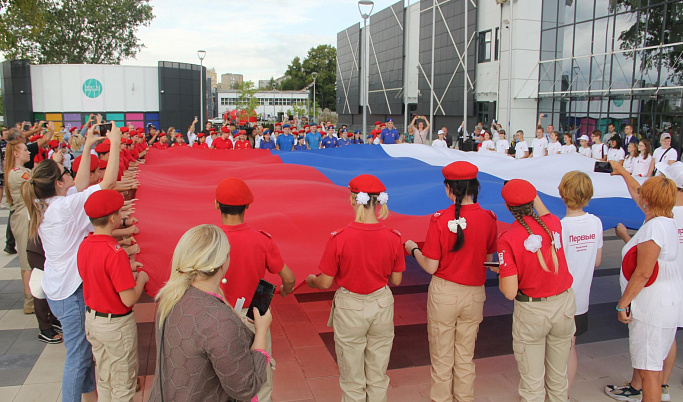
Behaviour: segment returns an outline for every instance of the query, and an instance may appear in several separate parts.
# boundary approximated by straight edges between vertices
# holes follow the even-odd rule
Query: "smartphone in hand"
[[[594,172],[601,173],[612,173],[613,171],[611,164],[607,161],[596,161],[595,164],[594,168]]]
[[[253,309],[254,307],[258,308],[259,314],[264,315],[267,311],[273,298],[276,287],[272,284],[262,279],[261,279],[254,294],[250,305],[247,312],[247,318],[253,320],[254,318]]]

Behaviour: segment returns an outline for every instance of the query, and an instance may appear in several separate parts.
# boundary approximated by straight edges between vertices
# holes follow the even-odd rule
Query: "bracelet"
[[[123,218],[122,221],[122,225],[124,229],[127,228],[126,221],[127,218]]]
[[[270,353],[269,355],[266,351],[259,349],[254,349],[253,351],[262,353],[266,358],[268,364],[269,362],[270,364],[271,358]]]
[[[420,250],[421,251],[419,247],[415,247],[411,250],[411,254],[414,258],[415,256],[415,252],[416,250]]]
[[[623,312],[627,310],[626,308],[620,309],[617,303],[616,308],[616,310],[619,312]]]

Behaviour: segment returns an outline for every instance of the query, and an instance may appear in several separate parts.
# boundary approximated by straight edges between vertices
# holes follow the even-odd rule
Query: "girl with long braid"
[[[560,220],[549,212],[537,195],[536,189],[527,181],[515,179],[505,184],[502,191],[502,196],[515,219],[511,227],[498,238],[498,255],[500,266],[500,291],[510,300],[514,299],[513,328],[513,348],[520,375],[519,392],[522,401],[548,401],[552,402],[567,401],[567,363],[572,340],[575,330],[574,316],[576,311],[575,296],[571,287],[573,279],[569,272],[562,246],[562,230]]]
[[[480,185],[477,179],[478,169],[473,164],[461,161],[452,163],[442,169],[446,193],[453,204],[449,208],[436,212],[431,219],[423,251],[411,239],[405,243],[406,250],[414,256],[421,267],[433,276],[429,287],[427,308],[429,345],[431,362],[431,401],[474,401],[475,368],[473,361],[475,342],[479,325],[483,319],[483,305],[486,298],[484,286],[486,275],[485,261],[491,261],[496,248],[497,227],[495,214],[480,207],[477,200]]]

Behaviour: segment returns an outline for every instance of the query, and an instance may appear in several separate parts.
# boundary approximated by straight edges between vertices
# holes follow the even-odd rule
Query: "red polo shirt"
[[[405,268],[404,252],[400,233],[387,227],[383,223],[367,224],[353,222],[346,227],[333,232],[327,244],[320,263],[319,268],[322,273],[335,278],[337,284],[352,292],[360,294],[369,294],[387,285],[389,276],[394,272],[403,272]]]
[[[132,272],[129,257],[125,251],[112,236],[91,234],[84,239],[79,248],[77,258],[79,273],[83,281],[83,289],[85,304],[93,310],[104,313],[123,314],[133,309],[126,306],[121,300],[119,292],[136,287],[136,282]]]
[[[251,143],[247,140],[243,140],[245,141],[236,141],[234,145],[234,149],[250,149],[252,148]]]
[[[455,204],[445,210],[439,211],[432,216],[422,254],[430,259],[439,261],[439,265],[434,275],[443,279],[466,286],[483,286],[486,279],[486,268],[482,265],[486,260],[487,254],[492,254],[496,252],[497,227],[495,213],[481,208],[479,203],[467,205],[462,205],[460,209],[460,217],[466,219],[466,229],[458,228],[465,236],[462,248],[455,252],[451,251],[456,241],[456,234],[450,231],[448,227],[448,222],[455,219]]]
[[[157,142],[153,144],[152,148],[159,149],[166,149],[169,147],[167,143],[166,143]]]
[[[212,145],[213,148],[222,150],[233,149],[233,144],[231,140],[229,138],[224,140],[222,137],[218,137],[213,140]]]
[[[533,233],[542,237],[542,243],[541,250],[546,266],[550,272],[543,270],[539,262],[536,252],[532,252],[525,249],[524,242],[530,235],[519,222],[515,221],[509,230],[500,235],[497,242],[498,254],[500,265],[500,277],[506,277],[518,275],[519,290],[525,295],[538,298],[552,296],[559,294],[571,287],[573,279],[569,272],[564,252],[561,247],[556,250],[559,265],[557,275],[555,273],[551,251],[551,240],[543,229],[533,218],[526,216],[525,221]],[[562,230],[560,220],[552,214],[541,215],[541,220],[561,244],[561,236]]]
[[[193,145],[194,148],[207,149],[209,148],[208,144],[204,143],[198,143],[198,142]]]
[[[245,308],[249,307],[251,300],[260,280],[265,277],[266,271],[276,275],[284,268],[284,263],[277,246],[269,234],[265,232],[252,229],[248,224],[244,223],[237,225],[224,225],[220,226],[227,236],[230,244],[230,263],[225,277],[228,282],[220,285],[224,293],[226,300],[233,307],[237,299],[242,297],[246,299],[244,304]]]

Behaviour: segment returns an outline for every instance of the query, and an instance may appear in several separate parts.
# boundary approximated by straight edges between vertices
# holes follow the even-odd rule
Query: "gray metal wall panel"
[[[336,83],[337,91],[337,113],[341,115],[344,114],[358,114],[360,103],[360,81],[359,77],[360,57],[360,45],[359,41],[361,32],[360,23],[358,23],[337,34],[337,79]]]
[[[469,4],[468,15],[469,24],[468,31],[468,41],[476,30],[476,23],[477,17],[476,10],[468,0],[455,0],[445,1],[441,0],[436,11],[436,17],[434,65],[434,89],[437,96],[441,101],[441,108],[435,99],[434,106],[434,116],[463,116],[463,84],[464,76],[461,66],[451,81],[454,72],[459,63],[459,59],[450,36],[454,39],[457,47],[461,54],[464,47],[464,5]],[[428,80],[431,74],[431,67],[432,47],[431,43],[432,31],[432,0],[422,0],[420,6],[422,10],[420,20],[420,54],[419,59],[422,69],[419,75],[419,88],[421,95],[418,101],[417,113],[428,115],[430,111],[430,89]],[[476,41],[472,40],[468,49],[468,71],[472,82],[475,78],[476,58]],[[467,98],[469,116],[475,115],[473,90],[469,90]]]
[[[403,107],[402,90],[403,84],[404,31],[403,26],[405,22],[403,1],[400,1],[372,15],[369,27],[371,37],[370,46],[370,56],[369,105],[372,113],[386,115],[401,114]]]

